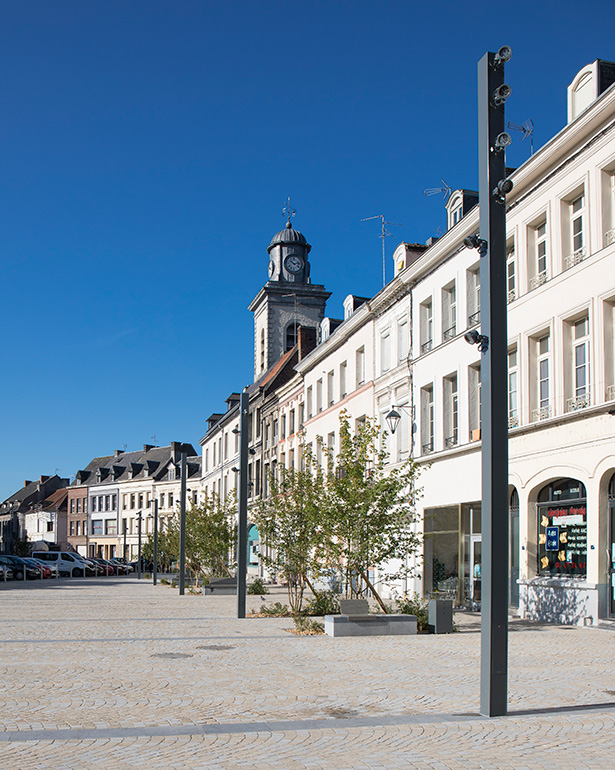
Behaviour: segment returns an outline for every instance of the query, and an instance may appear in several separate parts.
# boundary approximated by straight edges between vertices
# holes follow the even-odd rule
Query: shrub
[[[417,619],[417,630],[422,631],[428,630],[428,601],[419,596],[416,592],[411,595],[405,594],[396,598],[397,607],[398,613],[415,615]]]
[[[259,595],[270,594],[262,579],[260,578],[255,578],[253,582],[248,586],[247,591],[248,594]]]
[[[311,616],[320,616],[338,614],[340,613],[340,609],[338,596],[333,591],[318,593],[307,605],[305,609],[305,614]]]
[[[265,615],[283,617],[289,615],[289,610],[288,605],[283,605],[279,602],[275,602],[274,604],[269,606],[265,605],[260,608],[260,613]]]
[[[294,618],[295,629],[292,632],[301,635],[318,635],[324,633],[324,624],[320,622],[312,620],[304,615],[299,615]]]

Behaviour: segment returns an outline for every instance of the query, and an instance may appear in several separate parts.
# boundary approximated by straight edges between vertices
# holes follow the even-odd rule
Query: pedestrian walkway
[[[133,770],[138,767],[172,770],[290,770],[331,768],[337,770],[560,770],[564,766],[580,770],[615,767],[615,634],[611,629],[552,626],[512,621],[510,637],[509,716],[490,720],[479,716],[480,618],[473,614],[457,614],[460,633],[444,636],[357,637],[293,636],[291,619],[236,619],[235,597],[178,595],[177,590],[133,577],[0,585],[0,770]],[[262,606],[261,596],[248,596],[248,608]],[[266,598],[267,602],[284,601],[282,589]]]

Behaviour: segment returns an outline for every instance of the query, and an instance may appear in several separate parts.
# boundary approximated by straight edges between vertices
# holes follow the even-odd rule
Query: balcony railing
[[[615,241],[615,228],[614,228],[605,232],[605,245],[612,245]]]
[[[433,452],[434,450],[433,441],[432,441],[422,445],[422,454],[429,454]]]
[[[545,270],[530,279],[530,290],[534,290],[542,285],[547,282],[548,278],[547,271]]]
[[[545,406],[537,409],[532,410],[532,421],[534,422],[543,420],[551,417],[551,406]]]
[[[576,411],[588,407],[590,404],[590,398],[589,393],[570,398],[566,400],[566,412]]]
[[[573,267],[584,260],[586,256],[586,251],[584,247],[581,247],[574,252],[570,255],[565,258],[565,270],[569,269]]]
[[[480,322],[480,311],[476,311],[478,312],[473,313],[468,316],[468,328],[470,328],[479,324]]]
[[[516,299],[516,291],[517,290],[513,289],[508,292],[507,297],[507,303],[510,303]]]
[[[425,353],[428,352],[432,349],[433,343],[432,339],[430,339],[421,344],[421,353]]]
[[[615,400],[615,385],[608,385],[607,388],[606,400],[609,401]]]
[[[457,432],[455,430],[455,432],[452,436],[446,437],[445,436],[444,443],[445,448],[450,448],[456,446],[458,442]]]
[[[517,427],[519,424],[519,419],[518,415],[514,414],[516,415],[509,415],[508,421],[508,425],[509,429]]]
[[[443,331],[443,341],[448,341],[453,339],[456,335],[456,324],[455,324]]]

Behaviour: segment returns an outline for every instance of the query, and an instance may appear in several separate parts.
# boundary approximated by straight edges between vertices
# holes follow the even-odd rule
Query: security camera
[[[494,66],[497,67],[504,63],[510,61],[512,54],[512,49],[508,46],[502,46],[494,56]]]
[[[502,150],[507,147],[512,143],[512,138],[510,134],[506,132],[502,132],[497,136],[495,140],[494,147],[496,151]]]
[[[498,107],[504,103],[510,96],[512,92],[511,87],[507,84],[504,83],[496,88],[492,96],[492,101],[494,106]]]

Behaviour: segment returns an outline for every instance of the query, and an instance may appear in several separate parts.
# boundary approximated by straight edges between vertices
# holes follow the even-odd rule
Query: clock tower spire
[[[296,344],[298,326],[317,328],[324,317],[325,305],[330,295],[323,285],[311,284],[309,256],[311,248],[303,234],[292,227],[291,218],[296,213],[290,206],[290,199],[283,209],[288,216],[287,226],[273,237],[267,249],[269,257],[268,268],[268,280],[249,306],[254,315],[254,373],[255,381],[263,374],[288,350]]]

